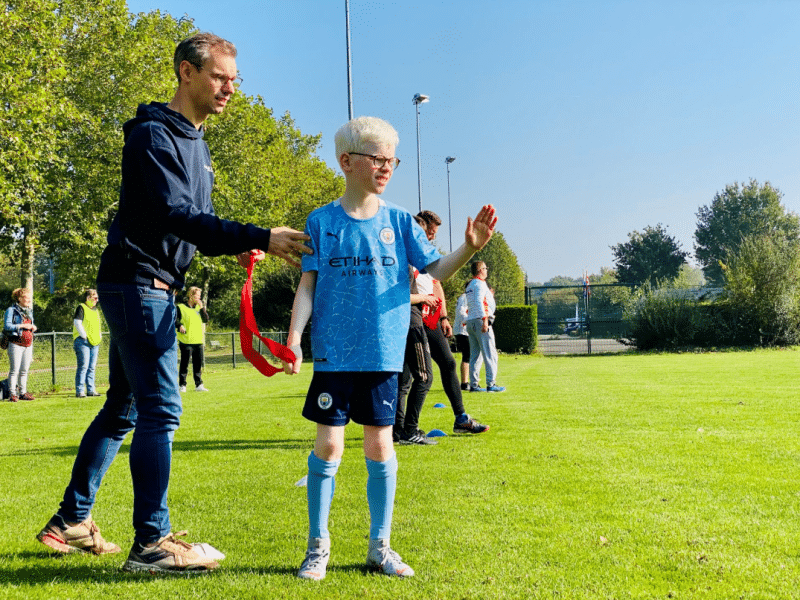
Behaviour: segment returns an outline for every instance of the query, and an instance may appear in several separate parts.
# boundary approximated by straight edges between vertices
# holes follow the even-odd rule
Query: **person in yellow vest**
[[[75,380],[75,389],[76,397],[83,398],[90,396],[100,396],[95,387],[95,374],[101,339],[100,314],[98,308],[98,295],[95,289],[87,289],[84,302],[76,308],[73,320],[73,345],[77,360],[77,366]]]
[[[185,302],[177,305],[176,318],[176,325],[178,342],[180,353],[179,380],[180,392],[186,392],[189,358],[192,357],[193,373],[195,385],[195,391],[204,392],[210,391],[204,387],[201,375],[204,359],[204,350],[205,325],[208,321],[208,315],[201,300],[201,290],[197,287],[190,287],[187,292]]]

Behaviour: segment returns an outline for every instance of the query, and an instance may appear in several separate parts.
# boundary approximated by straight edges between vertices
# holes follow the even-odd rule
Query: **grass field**
[[[476,437],[449,436],[434,447],[397,447],[400,466],[392,545],[418,573],[412,580],[396,580],[363,572],[368,521],[361,428],[350,424],[331,517],[332,558],[327,579],[318,583],[296,580],[295,572],[303,556],[307,526],[305,489],[295,485],[305,474],[314,428],[299,415],[310,376],[264,378],[250,368],[207,374],[211,394],[185,393],[183,424],[176,435],[169,505],[175,529],[189,529],[190,540],[210,542],[229,556],[211,575],[188,578],[125,574],[119,570],[125,555],[51,557],[33,537],[58,506],[79,439],[103,399],[77,400],[66,393],[46,396],[33,403],[0,403],[0,598],[382,598],[391,599],[487,598],[800,598],[799,372],[800,350],[718,353],[559,357],[502,357],[500,382],[510,389],[503,395],[467,394],[467,410],[493,429]],[[131,498],[126,445],[105,479],[93,515],[106,537],[128,550],[132,541]],[[452,431],[452,411],[433,407],[446,400],[437,381],[423,411],[421,426]]]

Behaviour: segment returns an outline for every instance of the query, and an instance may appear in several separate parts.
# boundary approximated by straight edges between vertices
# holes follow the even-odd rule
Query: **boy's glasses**
[[[353,154],[367,157],[372,159],[373,166],[377,168],[381,168],[388,162],[392,169],[396,169],[400,163],[400,159],[395,157],[391,158],[388,158],[375,155],[371,155],[357,152],[350,152],[347,154]]]

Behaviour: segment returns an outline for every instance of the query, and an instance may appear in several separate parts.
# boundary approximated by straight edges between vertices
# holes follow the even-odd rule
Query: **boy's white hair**
[[[399,137],[397,131],[385,120],[375,117],[362,116],[351,120],[344,124],[335,134],[335,145],[337,160],[343,153],[352,152],[364,152],[366,143],[386,144],[395,147],[399,144]]]

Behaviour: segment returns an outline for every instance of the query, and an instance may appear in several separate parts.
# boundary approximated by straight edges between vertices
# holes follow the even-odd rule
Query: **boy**
[[[379,198],[400,161],[394,155],[399,136],[387,122],[373,117],[360,117],[345,124],[335,135],[336,154],[347,184],[343,197],[312,212],[305,224],[314,256],[303,258],[303,271],[294,302],[288,341],[297,358],[293,364],[283,364],[287,373],[298,374],[302,363],[300,348],[301,334],[313,314],[311,332],[314,372],[302,415],[317,423],[316,442],[308,460],[308,485],[309,536],[306,556],[297,574],[300,578],[318,580],[325,578],[331,543],[327,526],[336,475],[344,449],[344,426],[352,419],[364,427],[364,451],[368,473],[367,494],[371,520],[367,567],[385,574],[409,578],[415,573],[389,546],[397,467],[392,437],[398,389],[398,374],[402,369],[410,312],[408,266],[426,269],[439,279],[446,279],[489,241],[497,221],[493,206],[484,206],[474,221],[469,218],[463,246],[443,258],[408,212]]]

